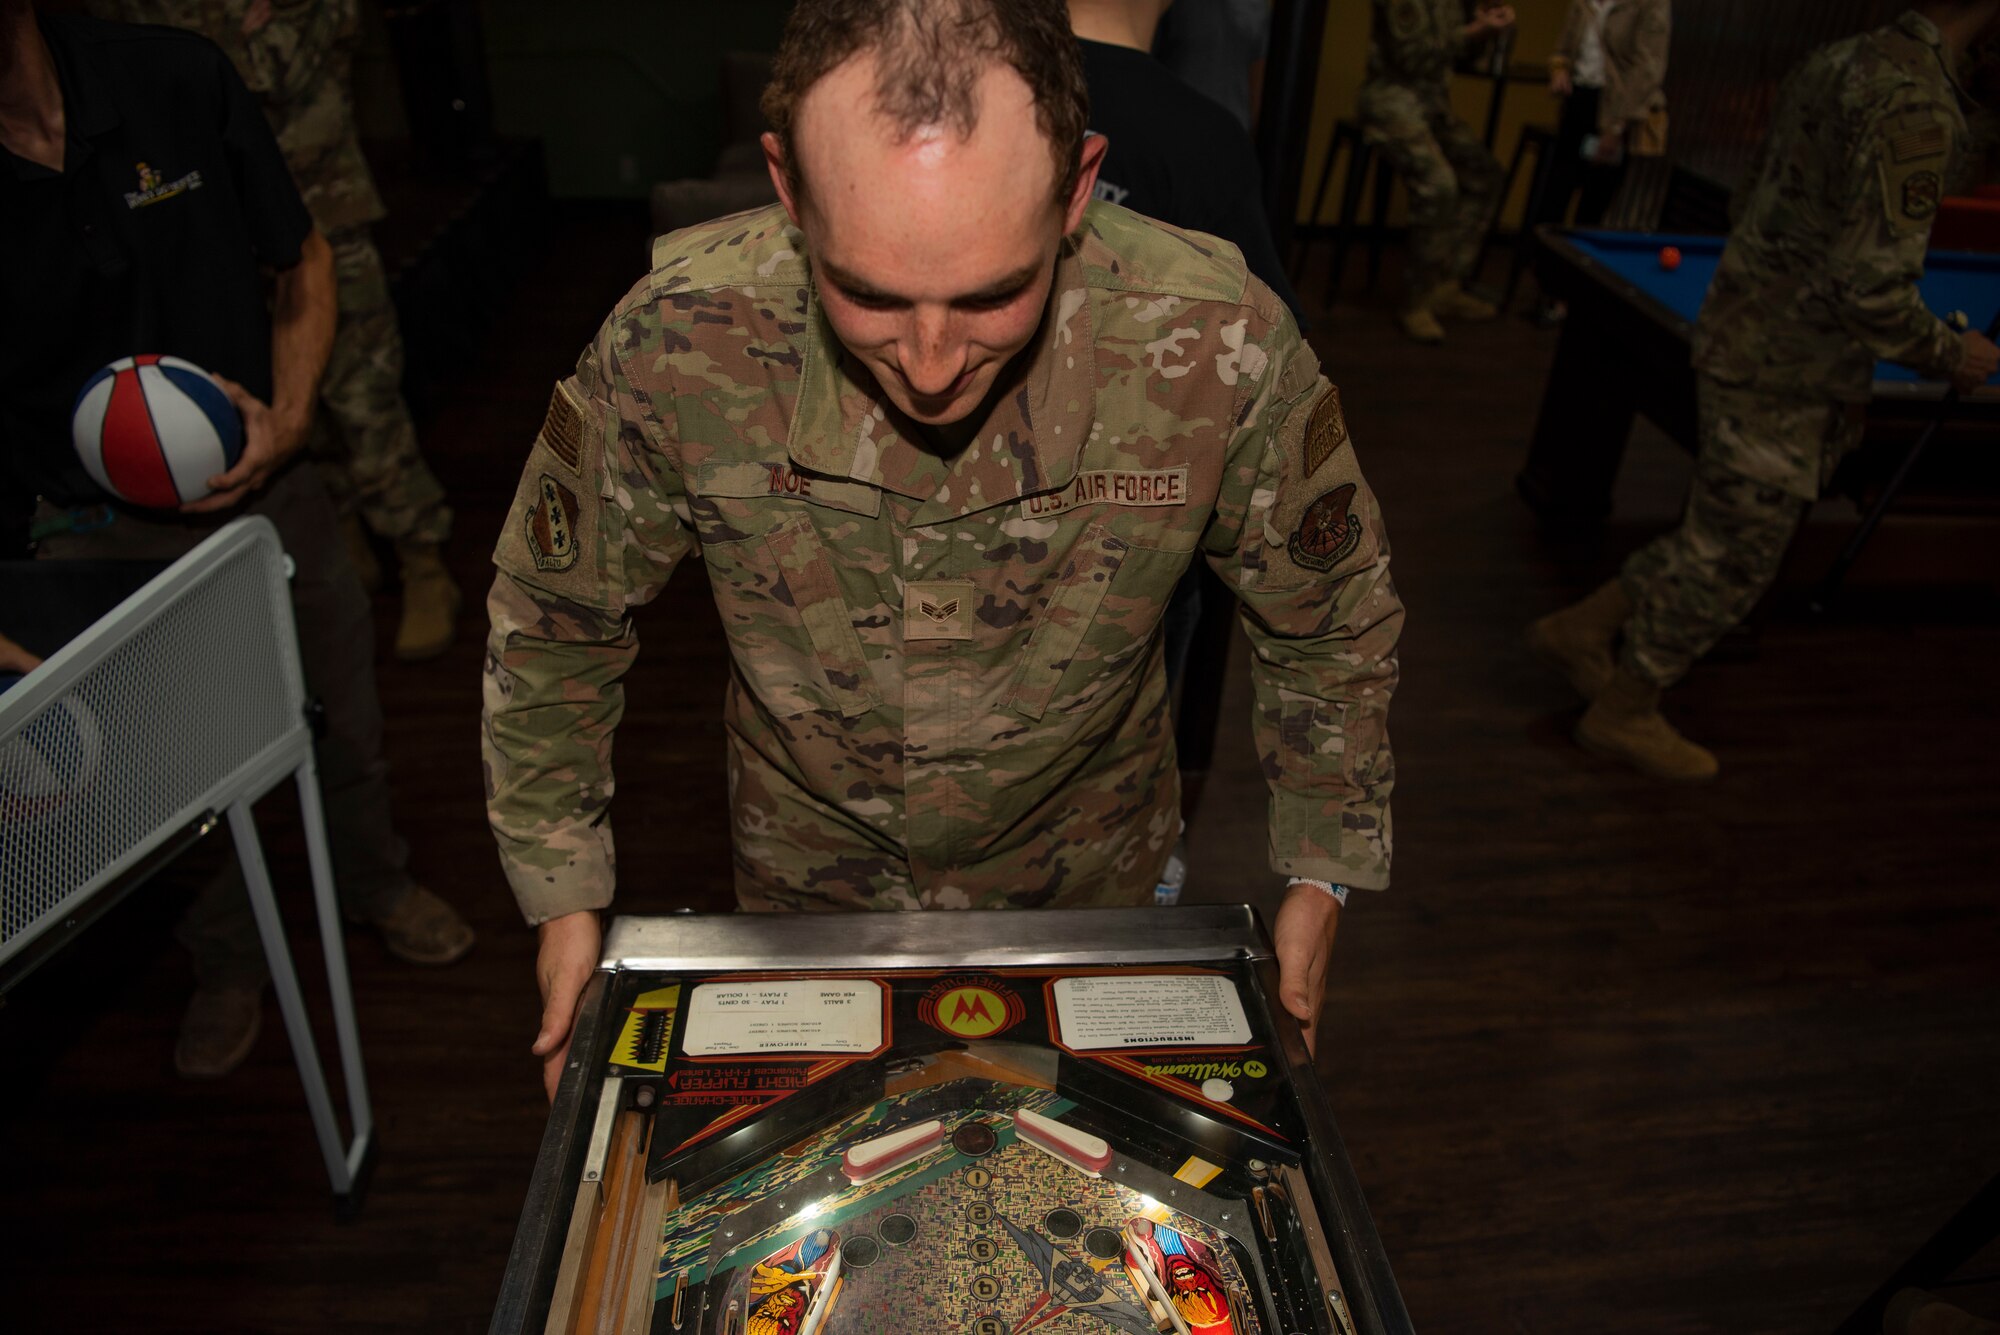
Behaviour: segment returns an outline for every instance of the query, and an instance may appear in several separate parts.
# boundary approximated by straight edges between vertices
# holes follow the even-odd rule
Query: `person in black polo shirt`
[[[450,963],[472,946],[472,930],[447,904],[411,881],[389,811],[367,601],[345,555],[330,503],[312,467],[299,456],[335,325],[331,252],[310,221],[259,108],[221,52],[204,39],[171,29],[108,24],[73,15],[37,15],[27,0],[0,0],[0,306],[9,317],[0,323],[0,553],[20,554],[32,524],[41,558],[101,557],[170,560],[193,548],[220,521],[243,507],[274,522],[297,568],[292,590],[308,685],[325,705],[328,729],[317,749],[328,831],[345,912],[382,930],[391,952],[418,963]],[[239,464],[211,481],[215,493],[177,513],[139,510],[114,501],[90,480],[70,444],[70,408],[82,383],[108,360],[140,353],[172,353],[218,374],[243,417],[246,445]],[[222,1074],[247,1056],[259,1027],[265,964],[239,874],[220,878],[197,897],[179,931],[194,954],[199,988],[183,1022],[175,1063],[186,1074]]]
[[[1298,318],[1301,313],[1265,216],[1255,148],[1245,127],[1226,109],[1192,87],[1149,54],[1155,31],[1171,0],[1070,0],[1071,24],[1080,42],[1090,100],[1090,129],[1109,140],[1096,197],[1171,224],[1220,237],[1238,246],[1250,271],[1272,288]]]
[[[1185,82],[1148,53],[1170,0],[1070,0],[1071,22],[1081,48],[1090,102],[1090,128],[1109,142],[1095,191],[1098,198],[1177,226],[1217,236],[1237,246],[1250,272],[1285,302],[1303,329],[1306,323],[1276,247],[1264,210],[1255,148],[1245,127],[1227,110]],[[1165,664],[1170,695],[1181,686],[1200,625],[1206,584],[1209,598],[1223,597],[1223,586],[1204,568],[1191,569],[1177,588],[1164,619]],[[1211,730],[1185,720],[1213,717],[1209,710],[1184,708],[1178,726],[1179,758],[1188,808],[1198,795],[1212,746]],[[1161,884],[1161,902],[1173,902],[1186,867],[1184,851],[1177,846]],[[1226,638],[1210,645],[1213,671],[1194,673],[1187,690],[1202,682],[1218,691]]]

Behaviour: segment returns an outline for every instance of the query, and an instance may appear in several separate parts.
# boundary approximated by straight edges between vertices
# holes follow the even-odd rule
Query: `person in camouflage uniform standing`
[[[1868,400],[1877,359],[1897,361],[1971,391],[2000,368],[2000,350],[1975,330],[1959,334],[1925,306],[1918,290],[1932,221],[1965,146],[1965,91],[1956,72],[1969,45],[1993,28],[2000,0],[1941,1],[1909,11],[1888,27],[1832,44],[1808,57],[1782,88],[1762,156],[1738,201],[1738,216],[1695,328],[1699,431],[1696,471],[1682,525],[1631,556],[1620,575],[1583,602],[1534,623],[1529,641],[1593,702],[1576,730],[1580,744],[1665,780],[1700,781],[1718,772],[1716,757],[1680,735],[1658,712],[1659,695],[1749,612],[1772,582],[1805,511],[1859,437],[1859,406]]]
[[[321,386],[320,409],[308,444],[340,509],[356,566],[372,592],[383,577],[362,526],[395,544],[405,596],[394,648],[399,659],[420,660],[441,654],[451,640],[461,597],[440,556],[453,519],[442,488],[423,457],[400,389],[404,351],[386,274],[369,228],[386,213],[361,151],[349,97],[351,65],[359,28],[358,0],[93,0],[92,8],[106,18],[179,27],[203,34],[224,50],[262,104],[309,210],[334,251],[339,314],[335,343]]]
[[[1410,234],[1406,300],[1399,318],[1407,334],[1418,342],[1437,343],[1445,336],[1438,318],[1491,319],[1497,308],[1464,292],[1461,285],[1475,266],[1485,228],[1498,202],[1503,172],[1489,150],[1452,112],[1448,90],[1452,65],[1467,44],[1506,30],[1515,21],[1511,7],[1482,5],[1472,23],[1465,23],[1459,0],[1374,0],[1366,78],[1359,95],[1358,115],[1366,141],[1384,154],[1404,183],[1410,198]]]
[[[1401,618],[1378,507],[1355,462],[1338,400],[1285,308],[1228,244],[1090,201],[1105,143],[1085,138],[1084,78],[1063,0],[802,0],[789,21],[765,104],[775,130],[764,142],[784,204],[658,238],[651,266],[554,393],[494,557],[484,739],[489,812],[509,882],[540,939],[544,1074],[552,1088],[613,887],[610,748],[636,640],[632,617],[690,553],[702,557],[735,662],[725,709],[737,892],[746,909],[956,908],[1147,904],[1180,826],[1159,625],[1190,561],[1206,558],[1239,593],[1256,650],[1256,738],[1271,785],[1270,862],[1294,879],[1274,927],[1286,1006],[1311,1026],[1345,887],[1387,886],[1393,768],[1385,726]]]

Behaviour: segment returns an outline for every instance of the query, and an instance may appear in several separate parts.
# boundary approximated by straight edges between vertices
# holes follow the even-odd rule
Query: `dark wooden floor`
[[[1908,583],[1993,566],[1990,535],[1940,524],[1898,525],[1860,574],[1875,585],[1847,617],[1813,624],[1779,607],[1753,660],[1705,667],[1671,699],[1672,714],[1724,757],[1722,780],[1695,792],[1660,788],[1587,759],[1565,740],[1576,706],[1517,650],[1524,621],[1588,589],[1676,506],[1686,462],[1643,431],[1612,523],[1597,540],[1550,541],[1511,491],[1554,338],[1514,322],[1457,332],[1442,350],[1417,350],[1392,336],[1382,301],[1324,317],[1314,333],[1389,517],[1410,618],[1394,726],[1399,758],[1397,889],[1349,908],[1330,994],[1321,1065],[1417,1328],[1431,1332],[1787,1332],[1827,1330],[2000,1163],[2000,810],[1992,688],[2000,640],[1987,600],[1936,597]],[[544,1116],[527,1047],[535,1024],[531,939],[513,912],[481,819],[476,739],[479,645],[471,635],[436,664],[382,666],[398,801],[418,872],[473,916],[483,940],[464,965],[437,973],[396,965],[365,935],[349,941],[383,1147],[363,1216],[335,1222],[276,1014],[245,1069],[213,1085],[175,1080],[167,1062],[189,970],[167,933],[197,867],[154,884],[0,1010],[6,1176],[3,1325],[15,1330],[483,1330]],[[461,509],[453,561],[469,588],[484,588],[484,561],[549,388],[643,261],[638,216],[572,209],[471,364],[435,392],[425,438]],[[718,708],[725,671],[703,582],[683,577],[650,613],[619,750],[622,905],[635,910],[728,906]],[[1193,898],[1268,903],[1261,792],[1244,734],[1247,696],[1240,644],[1215,772],[1193,831]],[[278,863],[297,871],[297,841],[281,802],[266,817]],[[1808,541],[1822,555],[1838,530],[1821,524]]]

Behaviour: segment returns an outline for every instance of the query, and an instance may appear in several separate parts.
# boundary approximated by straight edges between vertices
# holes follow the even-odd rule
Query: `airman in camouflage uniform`
[[[402,394],[403,350],[386,274],[368,227],[386,213],[360,148],[347,90],[359,27],[357,0],[94,0],[106,17],[180,27],[203,34],[223,48],[262,103],[306,205],[334,252],[340,320],[319,395],[322,408],[308,444],[348,524],[350,547],[368,585],[378,583],[381,573],[353,517],[398,546],[406,601],[395,644],[399,658],[422,659],[441,653],[450,641],[460,596],[439,555],[453,518],[441,486],[423,458]]]
[[[1347,887],[1387,884],[1391,771],[1385,724],[1400,616],[1375,503],[1354,462],[1338,400],[1282,305],[1228,244],[1091,202],[1108,143],[1089,134],[1084,66],[1063,0],[799,0],[789,15],[764,96],[764,152],[781,205],[672,234],[553,397],[496,554],[486,690],[488,809],[518,901],[536,928],[542,1023],[532,1048],[553,1097],[613,886],[609,753],[637,612],[687,554],[701,555],[735,662],[726,715],[738,897],[747,908],[950,907],[1142,903],[1151,897],[1180,825],[1160,626],[1174,587],[1199,553],[1239,591],[1256,648],[1257,732],[1272,790],[1271,860],[1292,877],[1272,922],[1280,1004],[1312,1034]]]
[[[1459,0],[1374,0],[1367,77],[1359,96],[1359,119],[1367,141],[1385,155],[1405,184],[1410,200],[1408,293],[1401,317],[1406,333],[1421,342],[1436,342],[1444,337],[1438,315],[1472,319],[1493,318],[1496,308],[1461,291],[1460,284],[1474,268],[1485,228],[1497,203],[1503,176],[1499,164],[1481,140],[1452,113],[1448,86],[1454,61],[1472,38],[1511,24],[1511,11],[1485,10],[1472,25],[1466,25]]]
[[[610,756],[623,676],[637,649],[632,617],[689,553],[702,556],[735,660],[726,708],[738,897],[748,909],[1081,906],[1148,902],[1180,823],[1158,624],[1188,562],[1204,556],[1242,597],[1255,652],[1257,744],[1271,785],[1270,858],[1277,871],[1367,888],[1388,883],[1392,770],[1386,727],[1400,617],[1377,505],[1357,467],[1335,393],[1279,301],[1225,244],[1097,203],[1059,262],[1045,326],[1017,392],[1000,401],[967,449],[949,462],[903,432],[871,378],[857,376],[818,310],[802,239],[777,206],[659,238],[651,274],[627,295],[554,395],[497,550],[486,683],[485,759],[491,819],[516,896],[531,923],[611,902]]]
[[[1931,19],[1913,10],[1888,27],[1833,44],[1811,55],[1782,89],[1763,154],[1739,200],[1737,219],[1694,332],[1700,438],[1695,476],[1682,525],[1630,557],[1621,576],[1584,602],[1535,624],[1530,639],[1595,701],[1577,731],[1580,743],[1663,778],[1698,781],[1716,773],[1715,757],[1675,732],[1657,712],[1658,696],[1748,613],[1773,580],[1803,514],[1857,441],[1878,358],[1903,363],[1933,377],[1959,379],[1970,361],[1971,387],[1993,370],[1990,346],[1980,334],[1961,336],[1924,305],[1918,290],[1931,224],[1965,141],[1965,122],[1952,51]]]

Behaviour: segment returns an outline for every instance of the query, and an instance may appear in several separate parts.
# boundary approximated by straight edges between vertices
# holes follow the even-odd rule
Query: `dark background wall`
[[[1784,76],[1810,51],[1823,44],[1891,21],[1906,6],[1896,0],[1673,0],[1674,30],[1666,88],[1670,112],[1669,161],[1732,190],[1741,182],[1767,129],[1776,92]],[[1667,179],[1664,171],[1636,173],[1618,213],[1629,225],[1647,225],[1656,216]]]
[[[654,181],[709,174],[720,144],[719,80],[723,57],[730,50],[772,51],[790,5],[788,0],[485,0],[474,7],[483,42],[495,131],[503,136],[537,139],[545,146],[550,192],[560,198],[643,198]],[[384,13],[410,16],[442,0],[367,0],[363,7],[363,39],[354,68],[356,113],[366,140],[400,140],[410,132]]]

